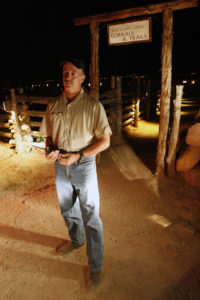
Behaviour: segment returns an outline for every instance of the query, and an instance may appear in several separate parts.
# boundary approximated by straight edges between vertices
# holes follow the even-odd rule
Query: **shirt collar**
[[[69,101],[66,96],[63,90],[63,98],[67,103],[68,104],[73,103],[78,101],[82,98],[82,94],[84,94],[84,90],[82,87],[80,92],[72,102]]]

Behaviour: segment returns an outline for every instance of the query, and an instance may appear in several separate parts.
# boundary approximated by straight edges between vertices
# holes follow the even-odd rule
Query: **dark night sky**
[[[1,8],[1,86],[6,80],[15,81],[21,78],[23,82],[29,80],[52,79],[59,78],[60,74],[59,63],[62,59],[70,55],[82,57],[89,65],[90,51],[90,34],[89,25],[76,27],[73,23],[74,18],[128,8],[162,2],[162,1],[135,0],[129,1],[124,0],[117,4],[109,2],[109,6],[103,3],[91,1],[80,3],[70,1],[70,8],[68,3],[56,1],[47,3],[46,1],[28,1],[23,4],[13,2],[12,5]],[[144,73],[159,73],[161,66],[161,46],[162,24],[162,14],[157,14],[152,16],[152,42],[148,43],[116,46],[107,46],[107,23],[100,23],[100,70],[101,74]],[[199,56],[200,50],[199,42],[200,30],[200,12],[199,7],[174,12],[173,70],[176,72],[200,72]]]

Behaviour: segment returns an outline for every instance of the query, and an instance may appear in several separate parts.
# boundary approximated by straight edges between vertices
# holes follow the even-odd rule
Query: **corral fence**
[[[150,108],[150,81],[147,80],[142,76],[131,75],[133,76],[113,76],[101,78],[100,85],[100,100],[104,107],[112,130],[115,142],[121,137],[123,127],[129,125],[137,126],[138,119],[144,116],[148,119]],[[0,138],[14,145],[19,145],[23,145],[23,151],[35,147],[44,147],[44,136],[39,131],[42,119],[47,106],[56,97],[33,96],[21,94],[15,94],[15,89],[10,89],[10,97],[4,100],[5,111],[0,113]],[[18,152],[22,151],[18,147]]]
[[[145,76],[134,75],[125,76],[107,76],[100,78],[100,100],[104,107],[113,133],[112,141],[116,143],[120,140],[124,127],[131,125],[137,128],[139,119],[149,120],[159,115],[160,105],[159,99],[160,97],[159,93],[160,83]],[[19,94],[15,94],[15,90],[11,90],[8,98],[4,100],[4,110],[0,110],[0,140],[16,145],[16,137],[24,144],[24,148],[29,151],[30,147],[44,147],[44,137],[39,131],[40,126],[46,107],[56,97],[32,95]],[[189,84],[184,87],[185,93],[182,99],[181,108],[182,114],[186,113],[195,114],[198,110],[200,106],[200,99],[192,84]],[[88,89],[87,83],[84,89]]]
[[[149,120],[158,115],[160,110],[159,93],[160,82],[156,82],[148,77],[135,75],[127,76],[109,76],[100,78],[100,100],[104,107],[113,133],[112,140],[115,143],[119,143],[124,127],[130,125],[137,127],[139,119]],[[44,113],[47,106],[55,97],[34,95],[16,94],[14,89],[12,89],[9,96],[4,101],[4,110],[0,110],[0,139],[11,144],[16,145],[16,141],[24,145],[23,149],[28,150],[34,147],[44,147],[44,137],[39,130]],[[197,112],[199,108],[200,102],[198,94],[192,95],[195,86],[189,85],[185,87],[185,95],[182,100],[181,109],[183,114],[189,112],[193,114]],[[86,84],[85,89],[89,87]]]

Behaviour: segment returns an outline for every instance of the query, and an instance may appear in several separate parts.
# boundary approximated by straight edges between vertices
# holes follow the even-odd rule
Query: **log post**
[[[117,123],[116,126],[116,133],[120,140],[122,136],[122,89],[121,80],[121,76],[117,76],[116,80],[117,88],[117,106],[116,123]]]
[[[174,178],[176,173],[175,170],[175,163],[176,155],[177,143],[178,139],[180,122],[181,108],[181,103],[183,91],[183,85],[177,85],[176,88],[176,98],[173,102],[174,104],[173,119],[172,128],[169,141],[168,155],[167,160],[168,170],[167,168],[168,175],[170,178]]]
[[[172,55],[173,33],[173,16],[172,9],[166,8],[163,13],[163,25],[162,48],[162,73],[161,88],[160,111],[160,118],[159,133],[157,151],[156,175],[164,174],[165,170],[165,162],[166,148],[168,129],[169,123],[170,103],[171,91],[172,69]]]
[[[114,89],[116,85],[116,80],[115,76],[111,76],[111,89]]]
[[[148,80],[147,87],[147,98],[146,113],[146,118],[149,122],[150,119],[151,105],[151,99],[150,95],[151,91],[151,80]]]
[[[90,68],[90,91],[90,95],[96,99],[99,99],[99,27],[98,23],[94,20],[90,23],[91,43],[91,49]]]
[[[136,80],[137,80],[137,89],[136,93],[137,93],[136,97],[135,106],[134,123],[134,127],[138,127],[139,111],[140,98],[141,94],[141,80],[139,76]]]
[[[21,130],[18,117],[17,109],[17,105],[16,101],[15,92],[13,88],[11,90],[10,88],[11,101],[12,109],[11,114],[12,112],[12,116],[14,131],[15,141],[16,145],[16,149],[17,153],[21,153],[23,152],[23,148],[22,139]]]

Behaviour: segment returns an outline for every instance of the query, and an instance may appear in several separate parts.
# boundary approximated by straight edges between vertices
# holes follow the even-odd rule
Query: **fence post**
[[[17,153],[22,153],[23,151],[23,146],[22,139],[21,130],[18,117],[17,110],[17,106],[15,94],[15,90],[12,88],[11,90],[10,88],[11,101],[11,105],[12,109],[11,114],[12,112],[12,117],[14,130],[14,134],[16,146],[16,149]]]
[[[148,122],[150,120],[151,104],[150,91],[151,93],[151,80],[148,80],[147,87],[147,99],[146,114],[146,118]]]
[[[159,132],[157,149],[156,168],[156,175],[165,175],[165,165],[166,145],[167,137],[169,122],[169,118],[170,102],[171,92],[172,70],[172,55],[173,33],[173,16],[172,9],[165,9],[163,13],[163,26],[162,49],[162,84],[161,88],[160,111],[160,115]]]
[[[91,43],[91,56],[90,61],[91,59],[89,72],[90,74],[90,81],[91,85],[90,90],[90,95],[96,99],[99,99],[99,53],[99,23],[94,20],[90,23]]]
[[[122,89],[121,80],[121,76],[117,76],[116,80],[117,88],[117,106],[116,123],[116,134],[119,139],[120,140],[122,136]]]
[[[136,93],[137,93],[136,97],[135,106],[134,123],[134,127],[138,127],[139,111],[140,98],[141,94],[141,81],[139,76],[137,79],[137,89]]]
[[[114,89],[116,85],[116,77],[115,76],[111,76],[111,89]]]
[[[169,177],[173,178],[175,175],[175,168],[176,150],[179,132],[180,119],[181,107],[181,103],[183,91],[183,85],[177,85],[176,88],[176,97],[174,101],[173,100],[174,105],[173,120],[172,128],[169,141],[169,148],[167,160],[167,165],[168,167],[167,172]]]

